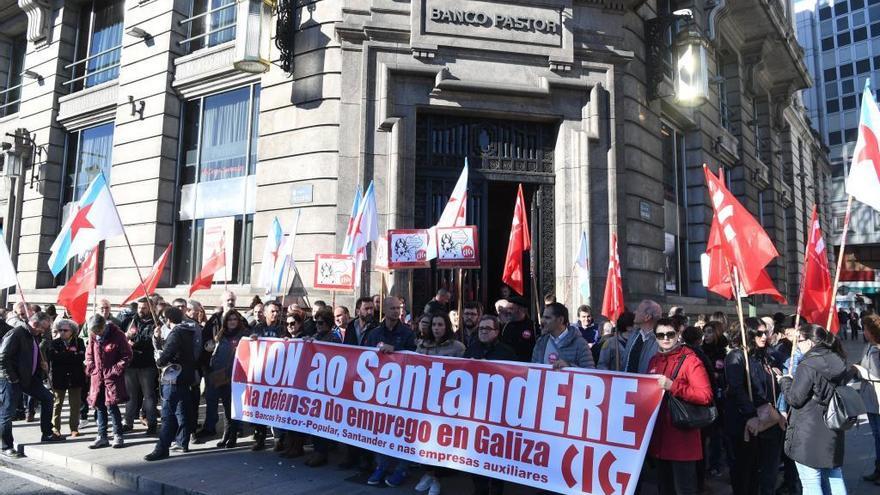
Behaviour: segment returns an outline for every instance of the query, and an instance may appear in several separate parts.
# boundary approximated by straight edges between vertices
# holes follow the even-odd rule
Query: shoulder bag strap
[[[676,379],[680,369],[687,356],[686,352],[682,352],[682,354],[678,361],[676,366],[674,369],[673,374],[671,378],[673,381]]]

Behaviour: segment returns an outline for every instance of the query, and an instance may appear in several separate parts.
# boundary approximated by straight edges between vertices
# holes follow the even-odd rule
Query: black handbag
[[[682,429],[700,429],[709,426],[717,419],[718,415],[717,410],[714,404],[707,406],[693,404],[678,398],[667,392],[666,397],[668,407],[673,425]],[[687,355],[683,354],[679,360],[671,378],[674,382]]]
[[[858,423],[859,416],[866,413],[866,408],[858,391],[844,384],[834,386],[834,391],[829,401],[824,416],[824,420],[829,429],[836,431],[844,431],[849,429]]]

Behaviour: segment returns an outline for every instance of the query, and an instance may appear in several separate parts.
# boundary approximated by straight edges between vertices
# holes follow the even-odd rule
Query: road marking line
[[[51,489],[56,490],[67,495],[85,495],[84,493],[62,485],[25,473],[14,470],[6,467],[0,466],[0,471],[8,474],[14,476],[24,479]]]

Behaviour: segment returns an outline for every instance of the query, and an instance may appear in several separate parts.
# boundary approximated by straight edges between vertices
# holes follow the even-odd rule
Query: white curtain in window
[[[120,58],[122,36],[124,3],[120,1],[96,2],[89,51],[89,57],[107,51],[109,51],[91,59],[87,63],[87,73],[94,73],[86,78],[85,86],[89,87],[118,78],[118,65]]]
[[[208,35],[208,46],[212,46],[232,40],[235,35],[236,9],[235,5],[235,0],[210,0],[209,7],[212,10],[222,6],[233,5],[227,8],[219,10],[208,15],[210,20],[208,28],[208,32],[218,30],[212,34]],[[227,27],[229,29],[221,29]]]
[[[249,114],[248,110],[250,87],[241,89],[206,98],[204,105],[200,182],[210,181],[247,175],[248,139],[248,128]]]
[[[113,123],[82,130],[79,152],[77,156],[76,173],[74,200],[80,199],[90,183],[102,171],[109,182],[112,160],[113,136]]]

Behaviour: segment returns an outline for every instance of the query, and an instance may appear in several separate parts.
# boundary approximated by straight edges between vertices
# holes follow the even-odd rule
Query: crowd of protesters
[[[447,471],[431,466],[420,468],[404,460],[292,431],[246,424],[231,417],[231,385],[235,351],[241,339],[292,338],[376,348],[381,352],[411,351],[430,356],[538,363],[558,368],[576,367],[658,375],[658,384],[671,398],[698,407],[714,407],[718,419],[701,428],[682,427],[673,416],[668,401],[663,401],[655,424],[642,479],[653,478],[660,493],[686,495],[704,492],[708,478],[720,478],[726,468],[735,495],[846,494],[842,473],[845,431],[830,428],[824,416],[837,388],[857,382],[873,436],[877,463],[864,480],[880,485],[880,315],[840,312],[841,331],[838,337],[820,326],[804,324],[796,328],[791,314],[729,322],[725,313],[687,316],[680,306],[664,311],[658,303],[647,299],[612,323],[599,324],[589,306],[581,305],[573,314],[552,296],[546,296],[541,314],[531,315],[528,300],[506,293],[488,312],[479,302],[463,302],[460,314],[450,311],[451,294],[442,288],[420,311],[409,308],[401,297],[361,297],[351,309],[315,301],[312,307],[253,299],[246,312],[240,312],[236,294],[226,291],[217,310],[209,315],[197,300],[176,299],[168,303],[156,294],[125,307],[114,316],[110,302],[103,299],[82,328],[50,307],[17,305],[0,322],[0,430],[3,456],[20,457],[13,444],[12,421],[35,421],[38,407],[43,442],[63,442],[62,410],[66,400],[70,412],[67,424],[69,437],[77,437],[92,418],[98,429],[90,448],[124,448],[124,436],[140,423],[148,436],[157,436],[155,447],[144,459],[157,462],[175,452],[187,453],[191,444],[214,442],[221,449],[235,448],[244,432],[253,430],[252,451],[271,448],[284,458],[305,457],[307,467],[327,465],[332,448],[343,453],[341,468],[362,470],[369,485],[403,486],[415,471],[423,473],[414,490],[439,495]],[[849,339],[862,332],[866,348],[857,366],[848,366],[840,341],[850,331]],[[473,475],[474,494],[503,494],[502,480]],[[199,409],[204,401],[206,413],[199,425]],[[218,427],[221,404],[223,412],[222,435]]]

